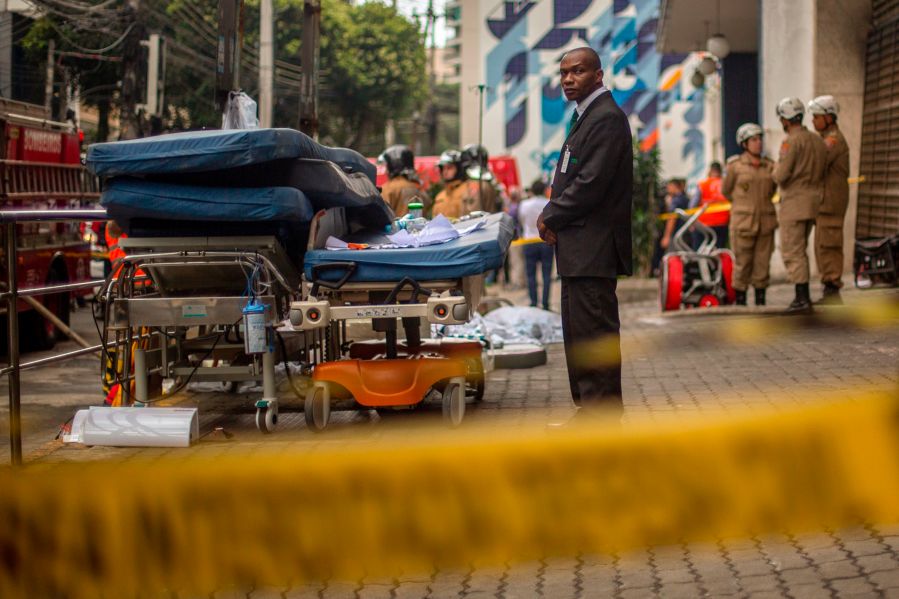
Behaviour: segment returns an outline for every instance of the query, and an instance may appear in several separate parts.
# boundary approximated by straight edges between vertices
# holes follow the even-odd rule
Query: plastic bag
[[[234,92],[230,92],[223,117],[222,129],[249,129],[258,128],[257,109],[257,103],[244,92]]]

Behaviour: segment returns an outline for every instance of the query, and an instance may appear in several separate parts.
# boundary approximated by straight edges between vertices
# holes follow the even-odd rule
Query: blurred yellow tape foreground
[[[899,516],[899,406],[895,398],[866,396],[853,402],[735,419],[661,425],[624,432],[527,439],[430,435],[392,447],[321,445],[308,454],[267,454],[146,463],[81,463],[0,470],[0,597],[129,597],[165,589],[192,594],[207,593],[230,584],[277,584],[329,578],[390,577],[443,566],[461,566],[615,550],[776,530],[798,531],[850,525],[862,521],[895,522]]]

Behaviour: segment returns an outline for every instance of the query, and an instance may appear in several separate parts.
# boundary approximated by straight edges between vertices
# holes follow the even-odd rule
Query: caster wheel
[[[718,297],[711,294],[706,294],[700,299],[699,306],[705,308],[713,307],[720,305],[720,301]]]
[[[259,431],[265,434],[269,434],[273,432],[277,424],[278,418],[278,409],[274,406],[270,406],[265,408],[257,408],[256,417],[256,426]]]
[[[464,385],[454,380],[447,385],[443,392],[442,399],[442,411],[444,423],[451,428],[455,428],[460,425],[463,419],[465,411],[465,394]]]
[[[330,398],[326,388],[319,385],[315,385],[309,389],[306,395],[304,406],[304,417],[308,428],[314,432],[322,432],[328,425],[330,414]]]

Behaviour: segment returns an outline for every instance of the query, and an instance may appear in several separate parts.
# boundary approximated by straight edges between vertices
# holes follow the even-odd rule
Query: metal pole
[[[20,401],[20,372],[19,337],[17,303],[18,299],[17,270],[16,226],[15,222],[6,224],[6,249],[8,286],[9,294],[7,298],[8,333],[8,351],[10,372],[8,378],[10,425],[10,440],[11,458],[13,466],[22,465],[22,439]]]
[[[485,84],[478,84],[479,102],[479,116],[478,139],[478,148],[480,149],[483,144],[483,120],[484,98],[484,93],[486,88]],[[479,209],[484,210],[483,190],[484,170],[485,166],[480,164],[479,173],[479,182],[478,186],[479,190]]]
[[[145,349],[137,348],[134,352],[134,361],[135,403],[146,404],[148,399],[148,384],[147,361],[147,353]]]
[[[318,139],[318,115],[317,111],[321,7],[320,0],[304,0],[304,16],[301,46],[301,59],[302,75],[300,109],[300,130],[314,139]]]
[[[267,128],[272,127],[273,79],[274,46],[273,37],[273,13],[272,0],[260,0],[260,28],[259,67],[259,127]]]
[[[148,67],[146,101],[148,115],[155,116],[161,112],[161,108],[158,103],[159,97],[159,92],[160,34],[154,33],[149,36],[148,46]]]

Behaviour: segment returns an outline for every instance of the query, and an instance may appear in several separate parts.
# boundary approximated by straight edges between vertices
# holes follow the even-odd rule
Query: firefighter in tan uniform
[[[777,226],[777,217],[774,205],[771,201],[776,189],[772,176],[774,162],[762,156],[763,144],[763,129],[755,123],[746,123],[739,127],[736,134],[736,142],[743,148],[744,152],[729,159],[721,192],[731,203],[730,220],[730,240],[735,256],[733,282],[737,305],[746,305],[748,285],[753,285],[756,306],[764,306],[766,302],[766,292],[769,282],[770,262],[774,247],[774,233]]]
[[[816,219],[814,240],[816,260],[823,287],[822,303],[842,304],[840,296],[841,280],[844,262],[843,251],[843,224],[849,200],[849,187],[847,179],[849,175],[849,147],[844,137],[837,126],[838,104],[831,95],[817,97],[808,103],[808,109],[813,118],[813,125],[824,141],[827,151],[824,178],[824,198]]]
[[[472,193],[470,188],[466,184],[467,178],[461,153],[456,150],[448,150],[441,155],[438,162],[442,180],[445,182],[445,186],[436,197],[433,210],[433,216],[441,214],[449,218],[458,218],[469,213],[480,209],[480,204],[478,196]]]
[[[479,210],[489,213],[499,212],[503,210],[501,195],[494,176],[489,167],[489,156],[485,147],[475,144],[469,144],[462,151],[462,158],[469,181],[469,194],[476,194],[479,198]]]
[[[808,238],[822,202],[824,190],[823,177],[826,158],[826,147],[820,136],[803,127],[804,103],[797,98],[788,97],[779,102],[776,110],[787,136],[781,146],[779,159],[773,171],[773,178],[780,188],[780,200],[779,221],[782,255],[789,279],[795,286],[795,297],[788,308],[788,312],[808,312],[812,308],[809,290],[809,261],[807,252]]]
[[[429,195],[420,186],[420,182],[414,166],[414,154],[408,146],[402,145],[395,145],[386,149],[378,158],[378,162],[384,164],[388,175],[388,180],[381,189],[382,198],[391,208],[398,219],[408,213],[408,203],[418,202],[423,205],[423,214],[429,215],[433,203]]]

